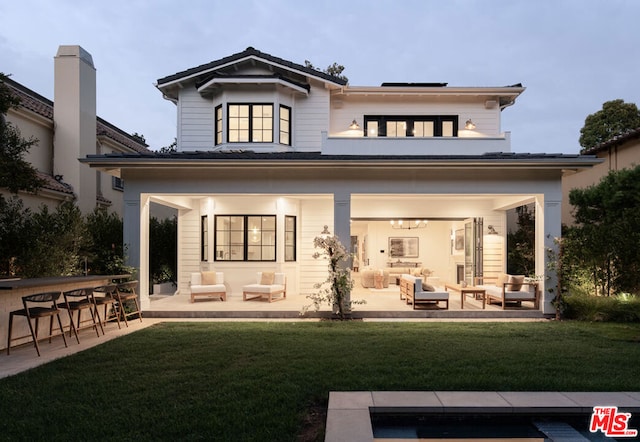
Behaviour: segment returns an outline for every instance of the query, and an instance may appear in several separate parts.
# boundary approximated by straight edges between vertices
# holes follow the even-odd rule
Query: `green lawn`
[[[303,431],[311,409],[325,408],[330,390],[491,390],[640,391],[640,325],[559,322],[531,323],[417,323],[327,322],[305,323],[288,322],[258,323],[163,323],[0,381],[0,440],[216,440],[295,441]]]

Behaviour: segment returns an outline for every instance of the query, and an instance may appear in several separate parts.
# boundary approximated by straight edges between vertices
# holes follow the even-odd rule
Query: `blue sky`
[[[128,132],[141,132],[154,150],[171,143],[175,137],[176,107],[164,99],[154,85],[156,79],[245,50],[249,46],[299,64],[308,60],[321,69],[335,62],[343,64],[351,85],[374,86],[384,82],[446,82],[451,86],[504,86],[521,82],[527,89],[513,106],[503,111],[502,130],[511,132],[513,152],[577,153],[579,132],[587,115],[600,110],[603,102],[618,98],[640,105],[640,35],[637,30],[640,0],[420,0],[340,1],[260,0],[248,1],[186,0],[182,2],[159,0],[55,0],[25,0],[0,2],[0,71],[49,99],[53,99],[53,58],[60,44],[78,44],[92,54],[97,71],[98,115]]]

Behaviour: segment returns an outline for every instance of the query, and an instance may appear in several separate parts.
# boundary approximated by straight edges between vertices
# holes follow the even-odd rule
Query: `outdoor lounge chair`
[[[226,287],[224,281],[224,272],[218,272],[210,271],[208,272],[197,272],[191,273],[190,289],[191,293],[190,300],[193,304],[196,298],[208,298],[206,299],[216,298],[226,302]]]
[[[507,303],[511,303],[515,302],[518,306],[522,306],[522,301],[529,301],[533,302],[534,309],[539,309],[539,303],[538,282],[524,282],[524,276],[520,275],[513,275],[503,274],[496,278],[486,277],[477,277],[475,280],[475,285],[480,288],[485,289],[485,298],[488,305],[492,301],[496,301],[500,303],[503,310],[505,309]],[[496,280],[495,284],[490,284],[488,280],[492,280]],[[478,284],[486,282],[488,284]]]
[[[257,272],[257,282],[254,284],[245,285],[243,288],[243,300],[245,301],[259,299],[266,299],[269,303],[276,301],[286,299],[286,276],[284,273],[266,272]]]

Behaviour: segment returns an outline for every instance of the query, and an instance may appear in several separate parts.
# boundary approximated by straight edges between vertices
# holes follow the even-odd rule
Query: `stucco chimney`
[[[81,164],[77,159],[96,152],[96,72],[91,55],[81,47],[76,45],[61,45],[54,59],[54,152],[53,169],[55,175],[62,175],[64,182],[71,184],[78,198],[77,204],[84,213],[92,211],[96,204],[96,172]]]

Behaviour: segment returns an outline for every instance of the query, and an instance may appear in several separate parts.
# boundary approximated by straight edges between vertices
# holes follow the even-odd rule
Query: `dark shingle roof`
[[[254,56],[265,60],[272,63],[281,65],[288,68],[304,72],[310,75],[321,78],[327,81],[340,85],[346,85],[347,81],[336,76],[330,75],[312,68],[276,57],[267,53],[262,52],[252,47],[249,47],[243,51],[217,60],[164,77],[157,80],[158,86],[187,77],[199,74],[250,56]]]
[[[552,160],[557,159],[596,158],[592,156],[575,154],[545,153],[522,153],[500,152],[490,152],[479,155],[348,155],[326,155],[316,151],[312,152],[257,152],[250,150],[234,150],[230,151],[208,151],[174,152],[163,153],[155,151],[140,154],[132,153],[116,153],[100,155],[89,155],[88,158],[102,158],[143,159],[190,160],[290,160],[319,161],[378,160],[384,161],[393,160],[437,160],[468,161],[479,160]]]

